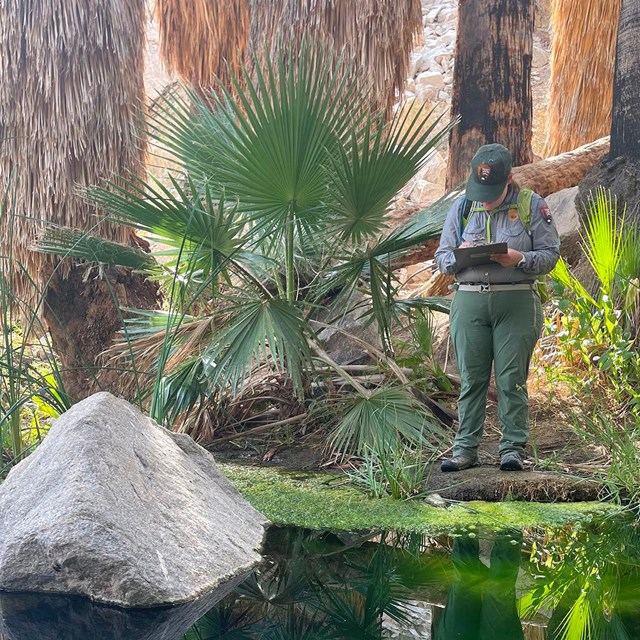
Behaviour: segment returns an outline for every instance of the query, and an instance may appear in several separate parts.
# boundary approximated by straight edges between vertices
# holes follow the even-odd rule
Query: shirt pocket
[[[505,218],[500,227],[500,234],[509,237],[527,236],[529,235],[522,221],[519,216],[515,219]]]
[[[463,241],[469,242],[472,244],[484,244],[487,242],[486,219],[482,220],[480,215],[474,215],[469,219],[468,223],[463,232]]]
[[[496,242],[506,242],[509,248],[511,248],[522,251],[529,251],[533,248],[531,238],[524,224],[519,216],[513,220],[506,216],[498,227]]]

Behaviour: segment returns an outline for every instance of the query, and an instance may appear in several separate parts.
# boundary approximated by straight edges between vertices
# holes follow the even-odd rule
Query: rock
[[[568,263],[573,264],[581,257],[582,253],[580,246],[580,220],[575,201],[578,191],[578,187],[576,186],[548,195],[545,200],[550,208],[558,230],[561,242],[561,255]]]
[[[545,66],[549,64],[549,52],[545,49],[539,46],[534,46],[533,49],[532,64],[532,68],[537,69],[541,67]]]
[[[444,473],[436,466],[429,476],[426,490],[438,493],[443,499],[465,501],[478,500],[491,501],[524,500],[536,502],[568,502],[597,500],[600,489],[598,483],[561,474],[535,471],[508,472],[500,471],[497,466],[472,468],[456,474]]]
[[[412,80],[417,74],[430,70],[431,57],[428,51],[424,51],[418,56],[410,63],[410,68],[409,72]]]
[[[441,10],[438,6],[430,11],[429,12],[426,17],[426,23],[433,23],[438,22],[438,17],[441,11]]]
[[[436,71],[436,72],[427,71],[418,74],[416,78],[416,86],[426,86],[433,87],[437,89],[443,89],[445,86],[442,73]]]
[[[332,325],[319,332],[318,336],[325,350],[333,361],[341,365],[366,363],[371,360],[371,356],[361,343],[351,337],[352,336],[377,348],[381,348],[381,342],[376,322],[371,322],[370,315],[364,315],[371,305],[361,294],[356,294],[349,306],[353,310],[340,316],[335,310],[327,310],[320,313],[320,320]]]
[[[455,46],[456,34],[456,30],[453,28],[449,28],[445,31],[444,31],[440,37],[440,42],[448,46]]]
[[[428,85],[416,85],[416,97],[420,100],[424,102],[437,102],[438,100],[439,88]]]
[[[252,508],[218,471],[212,456],[185,435],[174,434],[162,428],[125,401],[100,392],[75,405],[56,421],[41,446],[11,471],[0,490],[0,590],[83,595],[95,601],[127,607],[141,607],[183,603],[194,599],[259,564],[266,519]]]

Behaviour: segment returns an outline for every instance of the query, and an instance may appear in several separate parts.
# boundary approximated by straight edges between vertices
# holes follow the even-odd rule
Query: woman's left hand
[[[491,260],[496,262],[505,267],[513,267],[517,265],[521,260],[524,256],[521,252],[514,249],[509,248],[506,254],[493,254],[490,256]]]

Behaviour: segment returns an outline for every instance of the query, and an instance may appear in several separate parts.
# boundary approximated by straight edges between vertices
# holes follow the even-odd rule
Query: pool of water
[[[497,533],[484,533],[472,526],[437,537],[395,533],[344,534],[272,527],[267,536],[263,564],[254,572],[196,602],[182,607],[131,611],[99,606],[79,598],[8,594],[0,595],[0,640],[250,640],[377,640],[382,638],[452,640],[616,640],[640,638],[640,526],[633,519],[617,516],[551,529],[523,530],[506,527]]]

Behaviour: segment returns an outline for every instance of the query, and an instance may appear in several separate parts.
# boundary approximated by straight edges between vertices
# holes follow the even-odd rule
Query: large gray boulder
[[[560,253],[563,258],[570,264],[574,264],[581,257],[582,253],[580,246],[581,238],[580,231],[581,227],[580,220],[576,204],[576,198],[578,191],[578,187],[571,187],[549,195],[544,198],[551,210],[558,230],[561,243]]]
[[[185,435],[174,434],[157,425],[130,404],[107,393],[98,393],[74,406],[55,422],[46,438],[36,451],[13,469],[0,487],[0,590],[76,594],[86,596],[95,601],[129,607],[141,607],[180,603],[192,600],[257,565],[267,520],[244,500],[230,482],[220,474],[211,455]]]

